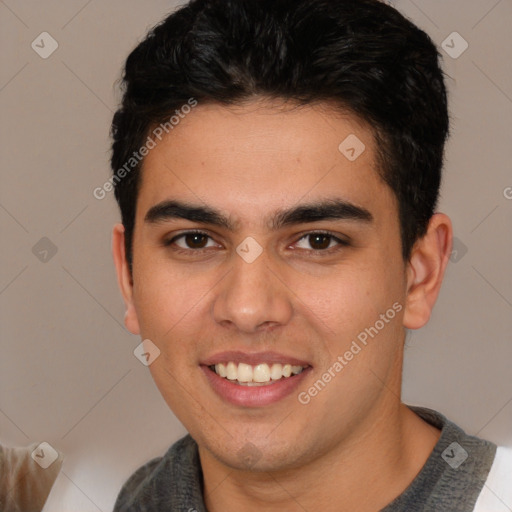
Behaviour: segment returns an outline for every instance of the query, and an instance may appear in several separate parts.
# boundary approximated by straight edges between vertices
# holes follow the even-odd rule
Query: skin
[[[404,328],[417,329],[427,322],[439,292],[451,248],[452,230],[448,216],[439,213],[432,216],[426,236],[416,242],[409,262],[402,260],[397,203],[393,193],[377,174],[373,131],[351,114],[343,115],[325,103],[297,108],[258,97],[242,106],[199,105],[145,157],[137,206],[133,246],[133,276],[129,272],[124,252],[124,228],[116,224],[113,234],[113,251],[119,283],[126,305],[126,328],[157,345],[162,354],[150,365],[150,371],[166,402],[199,445],[206,505],[210,512],[272,510],[375,511],[403,492],[424,465],[440,434],[400,402]],[[403,308],[306,406],[300,403],[295,392],[276,403],[262,407],[239,407],[222,400],[213,390],[199,365],[202,360],[226,349],[253,352],[272,350],[307,361],[312,367],[297,391],[307,391],[363,331],[397,302]],[[369,211],[374,220],[330,219],[272,228],[267,221],[279,210],[331,198],[341,198]],[[235,225],[234,231],[184,219],[144,222],[148,210],[168,198],[217,209]],[[166,247],[162,242],[191,229],[201,229],[211,237],[202,253],[187,245],[183,238]],[[350,133],[364,142],[366,150],[352,163],[337,148]],[[235,250],[247,236],[254,238],[264,251],[253,263],[246,263]],[[328,238],[327,254],[306,235],[312,231],[326,231],[351,242],[345,247]],[[248,465],[241,457],[250,441],[258,459]]]

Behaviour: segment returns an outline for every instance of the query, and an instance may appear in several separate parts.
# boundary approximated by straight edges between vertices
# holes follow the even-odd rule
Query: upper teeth
[[[236,380],[241,383],[266,383],[272,380],[278,380],[284,377],[289,377],[293,374],[298,374],[302,372],[303,366],[293,366],[290,364],[283,364],[275,363],[270,366],[264,363],[253,366],[248,364],[242,363],[237,364],[233,362],[229,362],[226,364],[220,363],[215,365],[215,372],[222,377],[232,380]]]

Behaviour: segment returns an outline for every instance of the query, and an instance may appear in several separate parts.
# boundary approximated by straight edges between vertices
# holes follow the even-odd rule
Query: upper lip
[[[286,364],[290,364],[293,366],[299,366],[306,367],[311,365],[307,362],[299,359],[295,357],[286,355],[271,351],[257,352],[227,351],[217,353],[205,359],[201,363],[202,365],[209,366],[215,365],[221,363],[234,362],[235,364],[244,363],[254,365],[266,363],[270,365],[275,363]]]

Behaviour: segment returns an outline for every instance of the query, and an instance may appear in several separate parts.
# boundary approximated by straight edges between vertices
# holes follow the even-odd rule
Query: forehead
[[[376,164],[376,149],[372,130],[353,115],[341,112],[325,104],[300,106],[260,100],[229,107],[214,104],[199,104],[156,144],[144,159],[138,203],[138,216],[143,216],[152,205],[170,198],[201,202],[239,218],[262,217],[277,209],[288,207],[301,201],[307,202],[336,195],[356,204],[393,201],[391,192],[378,175]]]

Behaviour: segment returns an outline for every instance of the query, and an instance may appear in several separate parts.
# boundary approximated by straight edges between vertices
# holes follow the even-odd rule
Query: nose
[[[292,316],[293,309],[289,290],[279,277],[278,270],[270,267],[268,259],[265,252],[249,264],[235,253],[232,269],[221,282],[213,306],[213,313],[215,321],[224,327],[233,328],[245,333],[253,333],[288,324]]]

